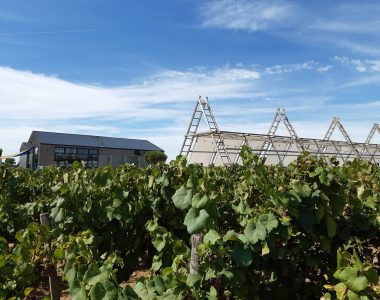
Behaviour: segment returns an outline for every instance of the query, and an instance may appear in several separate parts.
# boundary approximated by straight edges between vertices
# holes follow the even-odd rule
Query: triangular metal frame
[[[365,141],[365,144],[370,144],[371,141],[375,133],[378,132],[380,135],[380,127],[378,123],[374,123],[372,128],[370,132]]]
[[[309,151],[312,155],[316,155],[328,162],[330,155],[337,157],[342,162],[349,160],[355,157],[361,158],[374,163],[380,163],[380,145],[370,143],[376,131],[380,134],[380,126],[377,124],[374,125],[364,143],[353,143],[350,137],[338,118],[333,119],[323,139],[318,139],[302,138],[298,136],[288,118],[284,109],[279,108],[276,113],[272,123],[267,134],[262,134],[220,131],[211,108],[207,96],[203,100],[199,95],[193,113],[181,150],[181,154],[185,156],[189,162],[201,162],[208,165],[212,164],[217,165],[229,165],[233,163],[241,164],[240,150],[243,145],[250,145],[255,153],[264,159],[264,163],[269,164],[277,163],[284,166],[304,151]],[[284,136],[276,135],[278,128],[281,123],[283,123],[289,135]],[[335,130],[339,130],[345,141],[339,140],[331,140]],[[201,119],[204,119],[209,130],[205,132],[198,132],[200,128]],[[193,153],[197,153],[197,155],[192,156]],[[275,159],[268,158],[278,157]],[[203,154],[207,154],[206,158]]]
[[[364,143],[365,144],[362,149],[360,155],[361,153],[361,157],[362,157],[368,152],[368,156],[369,155],[371,155],[371,159],[372,161],[374,156],[369,153],[367,147],[370,144],[373,137],[376,132],[378,132],[380,135],[380,127],[378,123],[374,123]]]
[[[345,157],[343,157],[340,146],[339,148],[333,143],[336,150],[336,154],[340,156],[341,157],[343,161],[346,161],[351,155],[353,150],[357,156],[360,157],[359,151],[356,148],[350,137],[344,127],[340,121],[340,119],[336,117],[334,117],[323,139],[324,140],[330,140],[330,139],[336,128],[338,128],[341,133],[346,141],[352,148],[351,152]],[[326,150],[326,146],[322,146],[322,154],[324,157],[324,153]]]
[[[204,119],[209,129],[215,144],[215,148],[211,156],[209,164],[214,164],[216,160],[218,153],[224,165],[231,164],[231,160],[226,148],[223,137],[221,135],[213,113],[209,104],[208,97],[203,98],[200,96],[198,96],[193,113],[192,117],[189,124],[188,129],[186,133],[184,141],[182,145],[180,154],[184,156],[189,160],[194,144],[195,137],[201,121],[201,119]]]
[[[274,137],[281,122],[284,124],[291,138],[295,141],[296,145],[300,150],[304,150],[303,145],[299,142],[299,138],[295,130],[287,116],[284,108],[278,108],[270,127],[267,135],[270,137]],[[275,150],[279,157],[280,164],[283,164],[283,160],[284,160],[292,144],[292,142],[288,144],[282,156],[279,155],[274,144],[270,140],[263,143],[260,154],[260,158],[266,158],[268,152],[272,148]]]

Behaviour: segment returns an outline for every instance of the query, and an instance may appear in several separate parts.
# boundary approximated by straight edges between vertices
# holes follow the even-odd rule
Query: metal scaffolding
[[[332,155],[341,163],[358,157],[369,161],[373,163],[380,163],[380,145],[371,143],[372,138],[376,132],[380,134],[380,128],[378,124],[374,124],[367,138],[364,143],[354,143],[338,118],[334,118],[323,139],[305,138],[299,137],[286,114],[285,109],[279,108],[276,113],[269,130],[267,134],[262,134],[220,131],[210,105],[207,97],[203,98],[199,96],[196,103],[181,150],[180,154],[186,157],[189,163],[201,163],[205,165],[220,165],[241,164],[240,153],[242,146],[246,145],[250,147],[255,154],[264,159],[266,164],[279,164],[285,166],[296,159],[304,150],[327,161]],[[290,136],[284,136],[276,135],[277,129],[282,122]],[[330,140],[336,128],[339,130],[345,141]],[[202,118],[205,122],[209,131],[203,132],[198,132]]]

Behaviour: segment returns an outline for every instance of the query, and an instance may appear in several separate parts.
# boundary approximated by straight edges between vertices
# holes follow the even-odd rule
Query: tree
[[[165,162],[167,158],[167,156],[164,152],[156,150],[152,151],[149,151],[145,153],[144,157],[145,161],[149,164],[156,164],[160,162]]]
[[[11,166],[15,166],[16,162],[14,158],[6,158],[5,160],[5,164]]]

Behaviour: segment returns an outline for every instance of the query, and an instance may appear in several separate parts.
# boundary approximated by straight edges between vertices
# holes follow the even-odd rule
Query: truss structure
[[[250,147],[254,153],[263,158],[266,164],[279,164],[285,166],[296,159],[304,150],[327,161],[332,155],[341,163],[358,157],[369,161],[373,163],[380,163],[380,145],[371,143],[376,132],[380,134],[380,125],[374,124],[367,138],[364,143],[359,143],[353,142],[345,129],[339,119],[334,117],[323,139],[307,138],[299,137],[286,114],[285,109],[279,108],[277,111],[267,134],[246,133],[238,132],[221,131],[218,126],[207,97],[203,98],[200,95],[197,99],[193,113],[182,146],[180,154],[186,157],[189,163],[201,163],[205,165],[222,165],[241,164],[240,151],[242,146],[246,145]],[[281,122],[285,127],[289,136],[275,135]],[[331,138],[335,130],[339,130],[345,141],[331,140]],[[202,119],[204,120],[208,130],[204,132],[198,132]]]

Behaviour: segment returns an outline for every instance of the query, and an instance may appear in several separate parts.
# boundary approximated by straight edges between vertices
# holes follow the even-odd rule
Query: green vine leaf
[[[249,221],[244,231],[244,235],[251,244],[255,244],[260,240],[265,240],[266,236],[266,230],[263,224],[258,222],[258,223],[252,222],[254,221]]]
[[[340,283],[334,286],[334,290],[336,291],[337,298],[340,299],[344,299],[344,295],[346,292],[347,288],[345,284],[344,283]]]
[[[259,216],[258,222],[260,222],[266,229],[267,233],[270,233],[273,229],[277,228],[279,223],[278,222],[277,218],[272,214],[271,213],[269,214],[264,214]]]
[[[212,229],[210,229],[205,235],[203,240],[204,240],[205,243],[211,243],[209,244],[213,245],[217,242],[216,241],[220,239],[221,237],[218,232]]]
[[[105,299],[106,293],[106,292],[103,287],[101,283],[99,282],[98,282],[93,286],[92,286],[89,293],[90,297],[91,300],[100,300]]]
[[[198,192],[197,194],[193,196],[192,202],[192,206],[199,209],[205,208],[209,201],[209,199],[206,194],[202,198]]]
[[[84,280],[86,280],[88,284],[93,285],[97,283],[98,282],[102,282],[108,279],[109,277],[109,273],[106,269],[100,270],[97,264],[90,264],[90,265],[85,274],[84,275]]]
[[[368,282],[367,278],[365,276],[361,276],[354,279],[350,279],[350,280],[346,282],[347,285],[350,289],[351,290],[355,292],[359,292],[364,290],[367,288]]]
[[[356,279],[357,275],[357,269],[352,267],[347,267],[343,269],[338,276],[338,279],[342,281],[343,282],[347,282],[347,281]]]
[[[81,300],[86,299],[86,292],[85,287],[81,285],[80,281],[77,279],[70,284],[70,286],[69,290],[72,300]]]
[[[172,197],[173,202],[176,207],[182,210],[184,210],[190,207],[192,202],[192,190],[190,189],[186,189],[185,185],[184,187],[183,185],[182,187],[178,189]]]
[[[195,208],[191,208],[187,213],[184,220],[184,224],[186,225],[187,229],[190,234],[200,233],[201,232],[206,228],[208,219],[209,219],[209,215],[206,210],[203,209],[199,210]]]
[[[165,236],[163,235],[157,235],[152,241],[153,246],[155,247],[158,252],[161,252],[165,246],[166,244]]]

